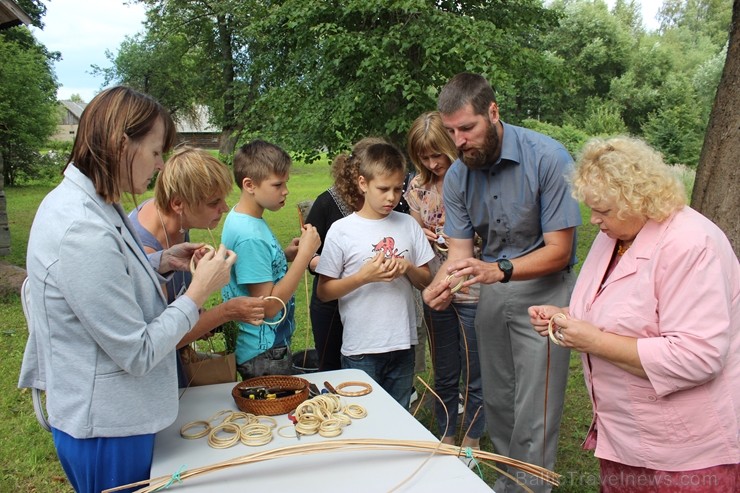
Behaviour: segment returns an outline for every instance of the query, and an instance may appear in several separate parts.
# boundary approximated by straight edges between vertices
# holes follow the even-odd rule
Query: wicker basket
[[[238,383],[232,390],[232,396],[237,406],[241,411],[259,415],[271,416],[285,414],[293,410],[301,403],[307,399],[309,394],[308,383],[305,379],[291,376],[268,375],[249,379]],[[272,399],[251,399],[241,396],[241,388],[256,387],[277,388],[300,391],[293,395]]]

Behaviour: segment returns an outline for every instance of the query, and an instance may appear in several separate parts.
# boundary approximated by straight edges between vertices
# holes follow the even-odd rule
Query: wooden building
[[[56,132],[51,138],[51,140],[70,142],[74,141],[78,128],[81,115],[88,103],[82,102],[78,102],[70,100],[59,100],[60,108],[60,121],[57,126]]]
[[[219,149],[220,130],[216,127],[209,123],[208,109],[204,106],[199,106],[192,117],[184,117],[176,120],[178,143],[206,149]],[[60,104],[61,116],[55,133],[50,139],[58,141],[73,141],[76,135],[81,115],[87,103],[68,100],[61,100]]]
[[[0,30],[24,24],[28,26],[32,21],[25,11],[12,0],[0,0]]]
[[[209,117],[208,108],[204,106],[198,106],[193,117],[179,118],[177,122],[178,143],[206,149],[218,149],[220,136],[221,134],[220,129],[209,123]]]

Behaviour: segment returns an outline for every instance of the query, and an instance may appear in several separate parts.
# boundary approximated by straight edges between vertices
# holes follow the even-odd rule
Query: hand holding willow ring
[[[548,323],[548,333],[550,338],[553,343],[559,346],[564,345],[560,342],[564,340],[564,335],[559,331],[553,333],[553,326],[556,319],[559,318],[565,320],[568,318],[562,313],[557,313],[551,317]]]
[[[460,277],[458,283],[454,286],[450,286],[450,290],[452,294],[453,294],[460,290],[462,287],[466,279],[465,277]],[[445,279],[445,281],[449,283],[454,277],[458,277],[454,274],[449,274]]]
[[[190,265],[190,271],[193,275],[194,274],[196,269],[195,259],[195,255],[194,254],[191,258]],[[216,249],[212,245],[206,244],[201,248],[204,248],[209,251],[215,251]]]
[[[285,318],[287,314],[287,307],[285,303],[281,298],[274,296],[266,296],[263,300],[274,300],[278,301],[282,304],[283,308],[283,313],[282,317],[278,320],[274,322],[270,322],[263,320],[263,324],[272,326],[280,324]]]

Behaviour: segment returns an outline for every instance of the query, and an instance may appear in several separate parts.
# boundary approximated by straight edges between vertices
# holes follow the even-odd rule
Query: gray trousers
[[[550,343],[549,387],[547,391],[547,431],[545,439],[545,384],[547,372],[547,351],[549,339],[538,334],[529,322],[528,306],[546,304],[567,307],[576,274],[562,271],[533,280],[515,281],[505,284],[482,285],[475,324],[480,360],[486,424],[496,453],[530,463],[553,469],[556,457],[558,435],[567,381],[570,351]],[[516,469],[510,467],[507,472],[536,492],[550,492],[550,485]],[[511,479],[501,476],[492,488],[498,493],[525,491]]]

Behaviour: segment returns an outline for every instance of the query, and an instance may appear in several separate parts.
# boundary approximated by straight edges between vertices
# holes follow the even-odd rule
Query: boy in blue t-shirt
[[[224,302],[236,296],[271,297],[265,304],[265,323],[259,326],[240,321],[236,352],[238,370],[243,379],[265,375],[293,373],[289,348],[290,341],[295,328],[294,312],[295,306],[294,293],[309,263],[321,242],[316,228],[308,224],[304,225],[300,239],[295,239],[284,251],[263,218],[264,209],[276,211],[285,205],[291,160],[288,154],[276,145],[258,139],[241,147],[235,155],[233,164],[235,180],[241,190],[240,200],[227,215],[222,232],[222,243],[239,255],[232,269],[230,281],[221,291]]]

